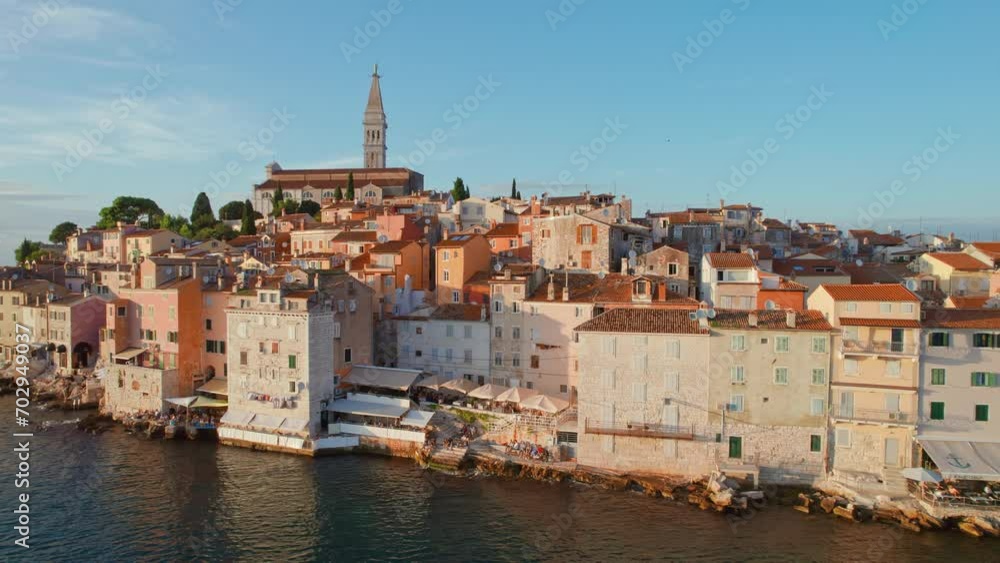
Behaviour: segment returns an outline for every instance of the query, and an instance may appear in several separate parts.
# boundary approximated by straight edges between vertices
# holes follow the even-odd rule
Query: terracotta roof
[[[949,299],[956,309],[983,309],[990,298],[987,296],[972,297],[966,296],[954,296],[954,295],[947,298]]]
[[[1000,309],[967,310],[957,309],[937,309],[928,311],[923,326],[929,328],[974,329],[1000,329]]]
[[[778,290],[793,291],[808,291],[809,287],[803,284],[801,284],[792,280],[788,280],[783,278],[779,283]]]
[[[227,242],[232,247],[241,247],[259,243],[261,238],[257,235],[240,235]]]
[[[388,253],[398,253],[403,249],[412,244],[417,244],[413,241],[408,241],[401,240],[397,241],[390,241],[373,246],[369,251],[371,254]]]
[[[1000,242],[974,242],[969,245],[993,259],[995,265],[1000,265]]]
[[[378,233],[375,231],[349,230],[351,231],[342,231],[333,238],[333,242],[377,242]]]
[[[717,310],[715,318],[708,321],[713,328],[725,329],[790,330],[806,330],[829,331],[833,329],[821,312],[812,310],[796,311],[795,327],[787,327],[787,312],[783,310],[740,311],[734,310]],[[757,325],[753,328],[749,322],[750,313],[757,315]]]
[[[904,264],[895,264],[867,263],[860,266],[853,264],[842,264],[841,268],[851,275],[851,283],[856,284],[872,284],[901,283],[904,279],[916,275]]]
[[[364,270],[366,266],[370,264],[371,260],[370,252],[365,252],[350,260],[350,265],[347,271],[360,271]]]
[[[842,326],[858,326],[871,327],[894,328],[920,328],[920,322],[915,319],[901,319],[879,318],[852,318],[842,317],[838,320]]]
[[[707,213],[702,213],[682,211],[683,212],[671,212],[652,214],[651,217],[666,218],[670,224],[718,224],[720,220],[717,216]]]
[[[968,254],[960,252],[940,252],[936,253],[930,253],[926,254],[927,257],[935,259],[959,271],[973,271],[992,270],[991,266],[983,262]]]
[[[574,330],[581,332],[645,333],[650,334],[689,334],[696,335],[709,333],[708,328],[700,328],[698,319],[692,320],[689,311],[668,309],[638,308],[617,308],[604,313],[578,326]]]
[[[445,248],[462,247],[478,237],[482,237],[482,235],[476,234],[460,234],[451,236],[449,239],[439,241],[436,245],[437,248]]]
[[[709,253],[705,255],[710,265],[716,268],[755,268],[755,264],[751,256],[745,253]]]
[[[761,223],[765,228],[780,229],[787,229],[790,227],[781,221],[777,219],[771,218],[765,218]]]
[[[765,244],[760,244],[758,245],[750,245],[750,248],[754,251],[756,256],[758,260],[769,260],[774,258],[773,248],[769,245]]]
[[[444,304],[436,307],[426,315],[402,315],[394,318],[398,320],[442,320],[465,321],[481,321],[484,307],[486,310],[486,320],[489,321],[489,308],[478,304]]]
[[[903,239],[894,235],[888,234],[881,234],[871,230],[849,230],[850,236],[863,242],[864,239],[868,239],[868,244],[876,246],[893,246],[905,243]]]
[[[640,278],[659,284],[667,283],[667,278],[647,275],[633,276],[618,274],[607,274],[602,280],[597,274],[581,273],[569,274],[569,302],[598,303],[633,303],[633,282]],[[534,293],[525,300],[537,302],[549,302],[548,291],[550,283],[554,286],[554,298],[551,302],[563,302],[563,290],[566,285],[566,274],[555,273],[550,280],[547,279],[537,287]],[[653,300],[647,303],[651,306],[674,306],[687,309],[697,307],[697,301],[668,291],[666,301],[657,300],[658,290],[652,290]]]
[[[900,284],[856,284],[836,285],[822,284],[819,289],[825,289],[834,300],[845,301],[896,301],[919,302],[919,298],[913,293]]]
[[[774,259],[772,268],[773,272],[785,276],[826,276],[847,275],[841,268],[841,263],[833,260],[815,259],[796,259]]]
[[[484,235],[490,237],[515,237],[519,236],[519,225],[516,223],[499,223]]]

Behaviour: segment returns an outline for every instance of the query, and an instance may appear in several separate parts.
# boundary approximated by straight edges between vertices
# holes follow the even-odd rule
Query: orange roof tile
[[[990,298],[986,296],[971,297],[967,296],[953,296],[948,297],[948,298],[956,309],[981,309],[985,307],[986,303]]]
[[[716,317],[709,321],[712,328],[727,329],[789,330],[807,330],[830,331],[832,327],[821,312],[809,310],[796,312],[795,328],[787,327],[787,311],[778,310],[741,311],[731,310],[717,310]],[[757,326],[752,328],[749,323],[749,317],[751,313],[757,314]]]
[[[820,288],[825,290],[834,300],[845,301],[896,301],[919,302],[919,298],[913,293],[900,284],[857,284],[835,285],[822,284]]]
[[[708,335],[708,328],[700,328],[698,320],[691,320],[689,311],[668,309],[632,308],[617,308],[602,314],[576,327],[575,330],[581,332],[647,333],[658,334],[677,334]]]
[[[750,255],[743,253],[708,253],[706,256],[710,265],[716,268],[755,268],[755,263]]]
[[[515,237],[519,236],[519,225],[516,223],[499,223],[484,235],[488,237]]]
[[[980,310],[960,309],[936,309],[927,311],[926,318],[922,324],[925,328],[975,329],[1000,329],[1000,309],[984,309]]]
[[[928,253],[926,256],[937,260],[957,270],[964,271],[979,271],[992,269],[991,266],[967,254],[959,252],[939,252],[937,253]]]
[[[895,328],[920,328],[920,322],[914,319],[899,319],[877,318],[850,318],[840,317],[840,324],[843,326],[859,326],[872,327]]]

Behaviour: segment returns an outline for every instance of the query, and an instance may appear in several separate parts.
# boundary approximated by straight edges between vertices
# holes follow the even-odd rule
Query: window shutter
[[[583,237],[582,233],[583,231],[582,230],[584,226],[583,227],[582,225],[577,227],[577,231],[576,236],[577,240],[576,241],[577,244],[582,244]]]

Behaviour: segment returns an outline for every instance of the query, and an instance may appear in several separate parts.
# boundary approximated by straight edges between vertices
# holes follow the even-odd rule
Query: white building
[[[396,317],[397,332],[398,368],[421,370],[450,379],[461,377],[481,385],[488,382],[490,373],[490,326],[488,309],[485,305],[465,304],[450,304],[417,310],[408,315]]]

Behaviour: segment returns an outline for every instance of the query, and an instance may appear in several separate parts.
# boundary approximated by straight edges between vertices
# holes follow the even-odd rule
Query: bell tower
[[[386,152],[385,135],[387,128],[386,117],[383,108],[377,63],[374,67],[368,100],[363,119],[364,139],[363,145],[364,149],[364,168],[386,168]]]

